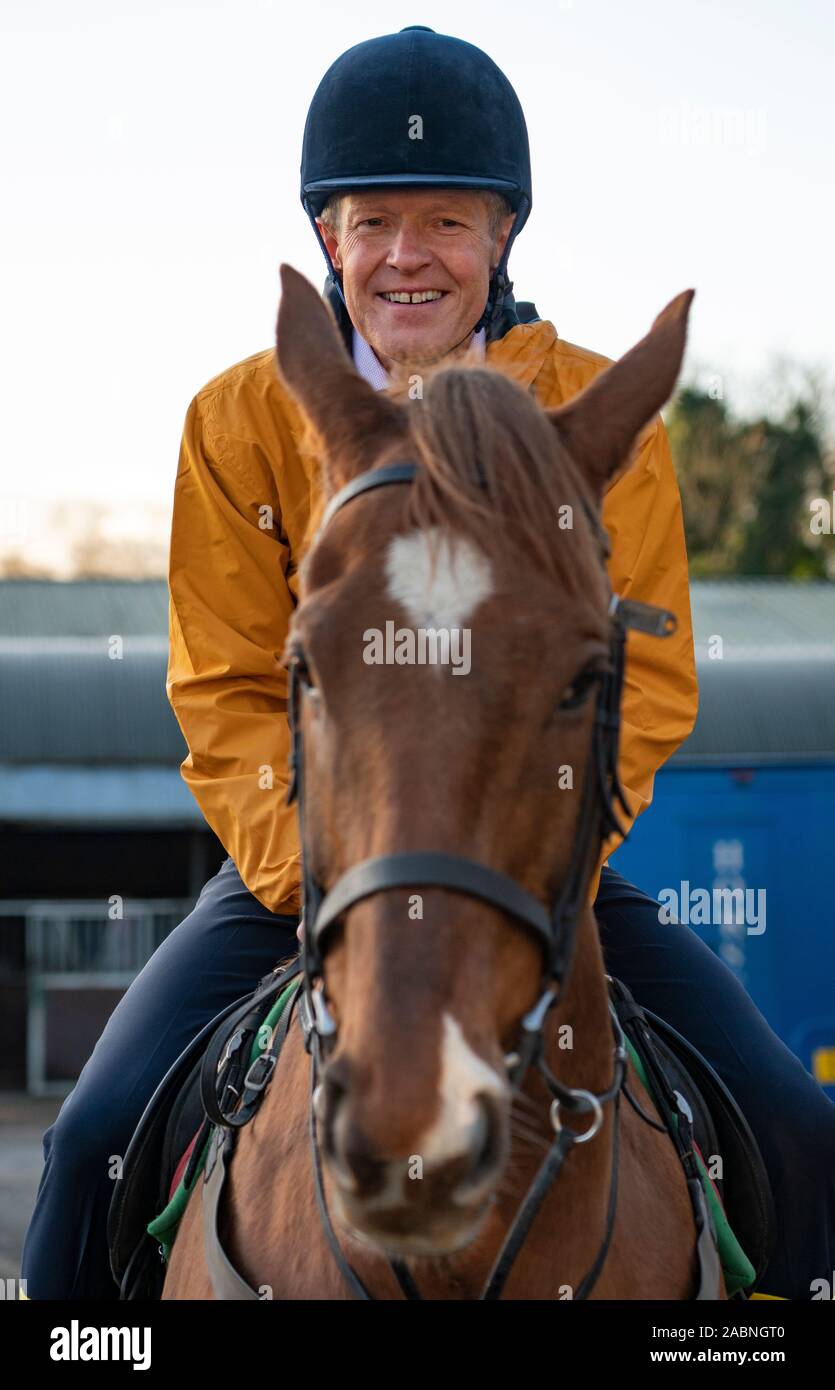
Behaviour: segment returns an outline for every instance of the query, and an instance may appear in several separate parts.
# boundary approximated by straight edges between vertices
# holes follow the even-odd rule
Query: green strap
[[[729,1295],[753,1284],[756,1278],[756,1272],[731,1228],[724,1210],[700,1154],[694,1147],[694,1153],[706,1198],[714,1221],[717,1237],[717,1247],[724,1274],[727,1291]],[[626,1045],[635,1070],[648,1093],[655,1100],[654,1091],[648,1080],[642,1060],[630,1039],[626,1037]],[[678,1115],[673,1118],[678,1127]]]
[[[162,1247],[163,1257],[167,1263],[178,1228],[199,1175],[202,1171],[215,1127],[211,1127],[190,1184],[187,1188],[182,1178],[165,1208],[147,1225],[146,1230]],[[254,1061],[266,1048],[271,1039],[271,1035],[294,991],[301,982],[295,978],[280,995],[257,1031],[251,1047],[250,1062]]]

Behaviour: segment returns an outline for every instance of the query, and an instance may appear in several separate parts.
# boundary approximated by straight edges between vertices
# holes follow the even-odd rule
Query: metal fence
[[[56,991],[125,990],[170,931],[188,914],[194,904],[194,899],[103,900],[23,901],[0,901],[0,918],[22,918],[25,937],[27,1008],[27,1089],[32,1095],[65,1094],[72,1086],[66,1082],[51,1079],[48,1073],[47,1052],[48,1009]]]
[[[174,900],[150,900],[113,905],[99,902],[31,903],[26,913],[26,958],[28,971],[51,975],[122,976],[128,983],[138,973],[168,933],[186,914],[191,904]]]

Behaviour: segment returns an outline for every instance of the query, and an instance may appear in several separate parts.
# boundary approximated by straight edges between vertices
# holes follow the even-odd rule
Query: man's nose
[[[425,264],[432,259],[432,255],[427,247],[421,234],[414,229],[401,227],[396,233],[387,258],[388,264],[402,270],[413,269],[418,266]]]

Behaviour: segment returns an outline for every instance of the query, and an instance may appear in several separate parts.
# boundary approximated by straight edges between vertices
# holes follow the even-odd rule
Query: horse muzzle
[[[412,1141],[392,1143],[386,1133],[385,1113],[374,1115],[326,1072],[315,1106],[320,1129],[322,1153],[332,1188],[335,1215],[346,1229],[365,1243],[395,1254],[446,1255],[468,1244],[480,1227],[503,1173],[509,1150],[508,1100],[490,1090],[443,1098],[436,1121]]]

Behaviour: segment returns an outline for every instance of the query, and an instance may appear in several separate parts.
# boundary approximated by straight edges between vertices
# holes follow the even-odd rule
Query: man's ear
[[[386,395],[373,389],[356,371],[341,338],[333,314],[311,283],[291,267],[283,263],[280,268],[282,291],[278,314],[276,358],[279,374],[302,408],[320,438],[325,454],[327,491],[332,493],[365,468],[370,467],[381,446],[407,434],[405,411]]]
[[[510,213],[503,220],[497,234],[493,258],[496,267],[498,266],[516,217],[516,213]]]
[[[633,348],[599,375],[580,393],[565,405],[547,412],[566,450],[591,483],[601,500],[609,479],[628,458],[638,436],[672,393],[681,365],[685,346],[688,313],[695,291],[687,289],[671,301],[655,320],[649,333]]]
[[[342,269],[339,255],[339,244],[337,238],[331,228],[324,222],[317,217],[316,224],[318,230],[333,265],[335,269]]]

